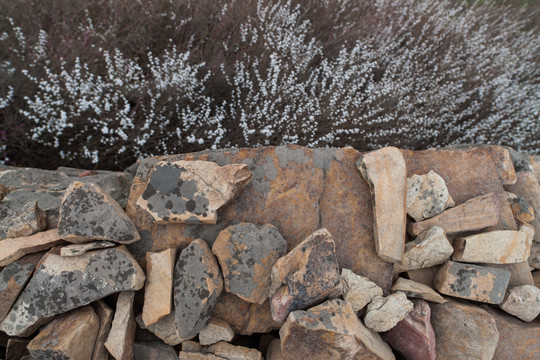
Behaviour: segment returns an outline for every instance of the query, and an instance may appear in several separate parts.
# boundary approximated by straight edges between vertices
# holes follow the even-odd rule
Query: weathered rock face
[[[0,208],[0,239],[5,238],[13,238],[27,236],[31,235],[46,229],[47,226],[46,213],[40,209],[36,200],[23,205],[21,208]]]
[[[136,316],[136,321],[141,329],[146,329],[153,333],[157,337],[167,344],[173,346],[180,344],[182,341],[177,332],[175,318],[175,313],[173,312],[162,319],[156,323],[148,326],[145,325],[142,319],[142,315]]]
[[[529,263],[525,262],[509,264],[486,264],[487,267],[495,268],[505,270],[510,272],[510,278],[508,286],[533,285],[534,285],[533,277],[531,271],[529,267]]]
[[[232,360],[263,360],[262,354],[258,350],[254,349],[247,348],[242,346],[235,346],[231,344],[224,342],[219,342],[212,345],[207,348],[207,351],[221,358]]]
[[[78,244],[74,244],[63,246],[60,250],[60,256],[78,256],[83,254],[88,251],[114,247],[116,243],[108,241],[93,241],[93,242]]]
[[[177,332],[181,339],[187,340],[195,336],[205,327],[211,316],[219,296],[223,288],[223,278],[217,260],[204,240],[197,239],[182,251],[176,263],[174,271],[174,295],[175,315]]]
[[[176,247],[159,252],[153,253],[149,252],[146,257],[147,273],[147,278],[145,288],[145,295],[142,319],[146,326],[153,325],[173,311],[173,302],[172,298],[173,284],[173,274],[176,258]]]
[[[124,246],[120,247],[89,252],[77,257],[63,257],[50,252],[43,257],[34,275],[6,317],[1,326],[1,330],[12,336],[26,336],[32,333],[42,324],[53,316],[90,303],[114,293],[126,290],[138,290],[142,288],[146,279],[143,271]],[[47,292],[42,291],[47,288]]]
[[[540,289],[533,285],[523,285],[521,286],[512,287],[508,290],[508,294],[504,300],[500,305],[500,308],[524,321],[529,322],[533,321],[540,313]]]
[[[111,241],[123,244],[128,244],[140,240],[139,234],[135,226],[131,220],[115,200],[97,185],[89,183],[85,184],[77,181],[70,185],[67,189],[60,208],[60,217],[58,227],[58,232],[61,237],[66,240],[73,243],[81,243],[88,242],[92,240],[102,240]]]
[[[322,304],[305,311],[298,310],[291,313],[280,331],[283,353],[287,359],[352,359],[356,358],[390,360],[395,358],[389,346],[381,339],[379,335],[368,330],[361,322],[352,308],[347,302],[340,300],[330,300]]]
[[[135,337],[135,332],[136,326],[133,308],[133,304],[135,293],[134,291],[126,291],[119,294],[116,306],[116,310],[108,336],[105,345],[106,348],[113,357],[117,360],[131,360],[133,357],[133,348]]]
[[[522,198],[534,209],[535,219],[529,223],[534,226],[535,231],[534,241],[540,242],[540,216],[538,216],[540,213],[540,185],[533,173],[526,171],[517,173],[517,180],[515,184],[504,187],[509,191]]]
[[[343,290],[343,299],[349,303],[355,312],[356,312],[364,308],[374,297],[383,295],[382,289],[368,279],[364,277],[355,274],[348,269],[342,269],[341,277],[345,282],[345,286]]]
[[[413,218],[416,222],[435,216],[447,208],[455,205],[449,193],[443,178],[431,170],[429,173],[422,175],[414,175],[407,179],[407,193],[406,198],[407,210],[407,214]]]
[[[56,229],[45,231],[26,237],[14,238],[2,240],[0,244],[0,266],[5,266],[19,259],[25,255],[45,250],[64,243],[64,241],[60,238]]]
[[[524,199],[510,192],[506,192],[507,200],[509,204],[515,219],[520,221],[524,223],[529,223],[534,221],[535,215],[533,207],[527,203]]]
[[[405,294],[400,292],[397,292],[386,297],[376,296],[368,306],[366,315],[364,321],[366,327],[373,331],[382,332],[390,330],[410,312],[413,310],[414,306],[412,302],[408,300]]]
[[[430,287],[424,284],[416,282],[412,280],[398,277],[391,290],[395,292],[400,292],[404,293],[408,297],[417,298],[438,303],[444,303],[447,301],[445,299]]]
[[[178,360],[178,356],[174,348],[168,345],[163,344],[158,342],[144,342],[142,343],[135,343],[133,353],[134,353],[133,360]]]
[[[210,345],[216,343],[220,341],[231,341],[234,337],[234,333],[228,323],[223,320],[216,318],[211,318],[206,327],[201,330],[199,334],[199,341],[201,345]]]
[[[92,307],[97,315],[99,320],[99,328],[94,345],[92,356],[92,360],[108,360],[109,354],[105,347],[105,343],[107,339],[112,323],[114,314],[113,310],[105,304],[102,300],[99,300],[93,303],[92,302]]]
[[[540,269],[540,243],[534,241],[531,245],[531,250],[530,255],[528,259],[528,264],[536,269]]]
[[[217,211],[236,197],[242,192],[253,176],[245,164],[235,164],[222,167],[212,162],[202,161],[189,161],[179,160],[172,162],[162,161],[155,164],[149,175],[149,180],[142,195],[137,201],[137,205],[148,212],[153,218],[155,222],[166,223],[215,224],[218,216]]]
[[[28,344],[28,348],[33,359],[39,360],[60,359],[91,360],[95,340],[98,332],[99,324],[98,318],[91,306],[86,306],[62,315],[55,319],[49,324]]]
[[[7,188],[2,184],[0,184],[0,201],[3,200],[3,199],[9,192]]]
[[[399,149],[391,147],[385,148],[363,154],[357,162],[358,169],[369,184],[371,189],[374,220],[374,234],[377,253],[383,260],[394,263],[402,260],[405,237],[406,213],[407,172],[404,159]]]
[[[269,224],[259,226],[249,223],[242,223],[237,225],[230,226],[220,232],[212,247],[213,252],[219,261],[224,278],[225,290],[249,302],[261,304],[270,296],[271,276],[272,268],[278,259],[284,256],[287,251],[287,244],[277,229]]]

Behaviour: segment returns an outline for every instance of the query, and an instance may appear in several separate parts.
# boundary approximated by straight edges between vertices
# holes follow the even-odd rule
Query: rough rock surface
[[[159,342],[144,342],[140,343],[135,343],[133,353],[133,360],[178,360],[178,356],[174,348],[168,345],[163,344]]]
[[[273,339],[275,340],[271,341],[267,349],[267,351],[265,355],[265,359],[268,360],[285,360],[281,347],[281,343],[280,339]]]
[[[77,257],[63,257],[50,252],[44,255],[34,275],[18,299],[2,324],[0,329],[12,336],[27,336],[53,316],[90,303],[114,293],[126,290],[138,290],[142,288],[146,279],[143,271],[124,246],[89,252]],[[42,291],[47,288],[47,292]]]
[[[528,264],[536,269],[540,269],[540,243],[535,241],[533,241],[531,245],[531,250],[530,255],[528,259]]]
[[[14,238],[18,237],[29,236],[38,232],[45,230],[47,226],[47,221],[45,212],[39,208],[37,201],[24,204],[21,208],[15,207],[0,208],[0,239],[7,238]]]
[[[85,306],[62,315],[55,319],[49,324],[28,344],[28,348],[33,359],[38,360],[62,359],[91,360],[95,341],[99,326],[99,321],[97,316],[91,306]]]
[[[350,305],[346,301],[336,299],[327,301],[306,311],[299,310],[292,312],[280,330],[280,335],[283,353],[286,359],[304,360],[327,359],[364,359],[391,360],[395,358],[389,346],[380,337],[377,333],[373,333],[363,325]]]
[[[431,318],[431,323],[434,329],[436,336],[436,359],[440,360],[461,359],[468,359],[491,360],[496,349],[499,338],[500,338],[495,321],[487,312],[477,307],[459,303],[454,301],[451,301],[444,304],[434,304],[431,308],[432,313]]]
[[[439,294],[430,287],[424,284],[416,282],[412,280],[398,277],[391,290],[394,292],[400,292],[404,293],[407,297],[418,298],[438,303],[444,303],[447,301]]]
[[[449,193],[443,178],[431,170],[429,173],[422,175],[413,175],[407,179],[407,196],[406,194],[407,214],[417,222],[434,216],[446,209],[455,205]]]
[[[27,347],[31,340],[20,338],[10,338],[7,342],[6,347],[5,360],[18,360],[22,359],[25,355],[30,355]]]
[[[262,354],[258,350],[245,347],[241,346],[236,346],[223,341],[212,345],[207,348],[207,351],[220,357],[230,360],[263,360]]]
[[[357,162],[357,166],[365,180],[369,183],[372,195],[372,202],[374,217],[374,234],[377,253],[381,259],[394,263],[402,260],[405,237],[406,213],[407,172],[404,159],[399,149],[392,147],[388,147],[363,154]]]
[[[368,279],[359,275],[354,274],[350,269],[342,269],[341,278],[346,282],[343,291],[343,299],[349,303],[355,312],[356,312],[362,309],[376,296],[383,296],[383,290]]]
[[[412,280],[426,285],[432,288],[435,286],[433,282],[439,270],[442,265],[437,265],[431,267],[415,270],[406,271],[408,278]]]
[[[60,251],[60,256],[78,256],[83,254],[88,251],[114,247],[116,243],[108,241],[95,241],[87,243],[79,244],[74,244],[63,246]]]
[[[535,285],[533,277],[528,262],[520,262],[522,263],[508,264],[486,264],[487,267],[490,267],[505,270],[510,272],[510,278],[508,286]]]
[[[455,262],[451,261],[447,261],[439,270],[434,280],[434,286],[436,290],[443,294],[466,299],[494,304],[499,304],[503,301],[506,289],[508,285],[510,277],[510,272],[505,270]]]
[[[174,293],[175,315],[177,331],[181,339],[187,340],[197,335],[205,326],[212,315],[213,310],[220,294],[223,288],[223,278],[217,260],[204,240],[196,239],[182,251],[176,263],[174,271]]]
[[[91,304],[94,311],[97,315],[99,320],[99,328],[94,345],[92,356],[92,360],[109,360],[109,354],[105,346],[105,341],[106,341],[112,324],[114,313],[112,309],[106,305],[104,301],[99,300]]]
[[[8,189],[2,184],[0,184],[0,201],[9,193]]]
[[[175,320],[175,313],[173,312],[162,319],[156,323],[147,327],[142,320],[142,315],[137,316],[136,321],[140,328],[149,330],[151,332],[165,343],[172,346],[175,346],[181,343],[182,341],[177,332]]]
[[[148,212],[153,218],[155,222],[164,223],[217,224],[218,210],[237,197],[251,180],[252,175],[246,164],[235,164],[222,167],[212,162],[204,161],[189,161],[179,160],[174,162],[162,161],[155,164],[149,175],[149,180],[143,193],[137,201],[137,205]]]
[[[270,296],[271,276],[272,268],[278,259],[284,256],[287,251],[287,243],[276,228],[270,224],[259,226],[249,223],[241,223],[237,225],[230,226],[220,232],[212,247],[212,251],[216,256],[220,264],[223,275],[225,290],[249,302],[261,304]]]
[[[540,313],[540,289],[533,285],[524,285],[513,287],[508,289],[508,293],[504,301],[500,304],[500,308],[524,321],[529,322],[533,321]]]
[[[224,341],[229,342],[234,338],[234,332],[226,321],[216,318],[211,318],[206,327],[201,330],[199,334],[199,343],[204,346],[209,345],[216,343],[220,341]]]
[[[524,199],[534,210],[535,219],[529,223],[534,226],[535,232],[534,241],[540,242],[540,216],[538,216],[540,213],[540,185],[538,181],[532,173],[527,171],[517,173],[517,181],[515,184],[504,187],[509,191]]]
[[[527,203],[524,199],[510,192],[506,192],[507,200],[509,204],[515,219],[525,223],[529,223],[534,221],[535,215],[533,207]]]
[[[225,358],[208,353],[189,352],[181,351],[179,353],[179,360],[224,360]]]
[[[105,345],[110,354],[117,360],[131,360],[133,356],[136,325],[133,307],[135,292],[133,291],[124,291],[119,294],[116,306],[116,309],[112,323]]]
[[[430,321],[431,314],[431,310],[428,303],[423,300],[413,300],[414,310],[407,314],[405,318],[396,324],[396,326],[386,333],[382,335],[383,339],[393,348],[410,360],[435,360],[436,356],[436,346],[435,333]]]
[[[60,208],[60,217],[58,225],[58,232],[61,237],[66,240],[73,243],[81,243],[88,242],[92,240],[102,240],[111,241],[123,244],[128,244],[140,240],[140,236],[133,222],[116,201],[102,189],[98,185],[76,181],[72,184],[67,189]]]
[[[172,298],[173,284],[173,274],[176,258],[176,248],[172,248],[163,251],[154,253],[150,252],[146,254],[147,276],[145,287],[143,312],[142,313],[142,319],[146,326],[153,325],[173,311],[173,302]]]
[[[0,248],[0,266],[5,266],[19,259],[25,255],[45,250],[64,243],[64,241],[60,238],[56,229],[41,232],[27,237],[13,238],[2,240]]]
[[[37,201],[39,208],[45,212],[47,225],[47,229],[53,229],[58,227],[59,210],[64,191],[58,191],[42,189],[22,189],[10,192],[0,203],[0,212],[6,213],[10,211],[9,209],[17,209],[27,206],[31,206]]]
[[[272,289],[277,289],[280,285],[285,284],[279,288],[271,298],[271,304],[272,316],[275,321],[283,322],[291,311],[306,308],[329,297],[339,296],[342,291],[338,264],[335,249],[335,243],[329,231],[323,228],[315,232],[307,238],[274,264],[272,271]]]
[[[364,322],[367,328],[376,332],[382,332],[390,330],[410,312],[413,310],[414,306],[412,302],[408,300],[405,294],[400,292],[396,292],[386,297],[376,296],[368,306]]]

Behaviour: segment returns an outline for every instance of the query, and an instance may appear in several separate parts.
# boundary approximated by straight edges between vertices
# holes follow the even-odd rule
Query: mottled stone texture
[[[402,260],[405,238],[406,212],[407,172],[404,159],[399,149],[392,147],[387,147],[364,154],[357,162],[358,169],[369,184],[371,189],[374,218],[374,234],[377,253],[383,260],[394,263]]]
[[[212,315],[214,307],[223,288],[223,278],[217,260],[204,240],[197,239],[182,251],[176,263],[174,271],[174,293],[175,315],[177,332],[181,339],[187,340],[197,335],[205,326]]]
[[[442,178],[431,170],[429,173],[422,175],[414,175],[407,179],[407,214],[412,217],[415,221],[420,221],[429,218],[438,214],[447,208],[455,205]]]
[[[507,200],[509,204],[515,219],[525,223],[529,223],[535,220],[535,213],[533,207],[527,203],[524,199],[510,192],[506,192]]]
[[[382,296],[383,292],[381,288],[366,278],[353,273],[353,272],[348,269],[342,269],[341,277],[344,282],[343,299],[350,304],[354,311],[358,311],[362,309],[376,296]]]
[[[146,254],[147,262],[147,278],[145,286],[144,301],[142,319],[146,326],[153,325],[173,311],[173,301],[172,297],[173,287],[173,274],[176,258],[176,247],[159,252],[154,253],[150,252]]]
[[[32,333],[42,324],[53,316],[90,303],[114,293],[126,290],[138,290],[142,288],[146,279],[143,271],[124,246],[120,247],[89,252],[77,257],[63,257],[50,252],[43,257],[31,280],[18,299],[2,324],[0,329],[12,336],[26,336]]]
[[[136,325],[133,307],[135,292],[133,291],[126,291],[120,293],[117,300],[116,309],[112,323],[105,345],[110,354],[114,357],[115,360],[131,360],[133,356]]]
[[[535,217],[530,223],[534,227],[535,231],[534,241],[540,242],[540,185],[533,173],[526,171],[517,173],[517,181],[515,184],[506,186],[506,189],[511,192],[522,198],[534,209]]]
[[[88,242],[92,240],[105,240],[125,244],[131,243],[140,240],[140,236],[134,224],[116,201],[102,189],[98,186],[90,183],[86,184],[81,182],[76,181],[68,187],[60,208],[60,217],[58,227],[59,235],[64,239],[70,242],[77,243]]]
[[[14,238],[3,240],[1,241],[0,252],[0,266],[5,266],[19,259],[25,255],[42,251],[64,243],[64,241],[60,238],[56,229],[45,231],[26,237]]]
[[[46,229],[47,225],[46,215],[44,211],[39,208],[37,201],[25,203],[22,207],[0,207],[0,239],[7,238],[12,238],[32,235],[38,232]]]
[[[107,248],[114,247],[116,243],[108,241],[94,241],[88,243],[78,244],[74,244],[63,246],[60,251],[60,256],[78,256],[83,254],[88,251]]]
[[[252,178],[252,174],[245,164],[234,164],[221,167],[213,162],[203,161],[188,161],[181,160],[173,162],[161,161],[154,165],[143,193],[136,204],[146,211],[152,216],[155,222],[162,223],[216,224],[218,217],[218,210],[227,204],[241,193]]]
[[[408,300],[405,294],[400,292],[396,292],[386,297],[376,296],[368,306],[364,322],[367,328],[373,331],[382,332],[390,330],[410,312],[412,311],[414,307],[412,302]]]
[[[232,293],[249,302],[261,304],[269,297],[270,293],[272,267],[278,259],[285,255],[287,251],[287,244],[277,229],[270,224],[259,226],[249,223],[243,223],[236,225],[230,226],[220,232],[212,247],[212,252],[216,255],[221,267],[226,291]]]
[[[342,300],[330,300],[324,303],[305,311],[299,310],[292,312],[280,330],[280,335],[283,353],[286,359],[305,360],[350,359],[381,360],[391,360],[395,358],[389,346],[380,337],[377,333],[373,333],[366,328],[358,318],[350,305]]]
[[[509,264],[527,261],[530,255],[531,241],[529,241],[525,232],[509,230],[498,230],[455,239],[454,244],[454,253],[451,258],[457,261],[477,263]]]
[[[506,289],[508,285],[510,277],[510,271],[468,264],[464,264],[451,261],[447,261],[439,270],[434,280],[434,286],[440,293],[466,299],[494,304],[499,304],[503,301]]]
[[[500,269],[505,270],[510,272],[510,278],[508,286],[533,285],[535,285],[531,271],[528,262],[520,262],[522,263],[508,264],[486,264],[487,267],[491,267]]]

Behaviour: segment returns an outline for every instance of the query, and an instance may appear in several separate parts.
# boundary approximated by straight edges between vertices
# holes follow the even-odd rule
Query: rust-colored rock
[[[525,223],[530,223],[534,221],[535,215],[533,207],[527,203],[524,199],[510,192],[506,192],[507,200],[509,204],[513,214],[514,218],[519,221]]]
[[[444,303],[447,301],[443,297],[430,287],[424,284],[400,277],[398,277],[391,290],[394,292],[400,292],[404,293],[408,297],[417,298],[438,303]]]
[[[532,173],[527,171],[517,173],[517,181],[515,184],[506,186],[507,191],[511,192],[522,198],[534,209],[535,217],[530,223],[535,229],[534,241],[540,242],[540,185],[538,181]]]
[[[133,349],[135,337],[135,333],[136,325],[133,307],[133,304],[135,293],[134,291],[126,291],[119,294],[113,321],[105,345],[110,354],[117,360],[131,360],[133,357]]]
[[[0,184],[0,201],[9,193],[8,189],[2,184]]]
[[[42,251],[64,243],[64,241],[59,237],[57,229],[47,230],[27,237],[14,238],[3,240],[1,241],[0,252],[0,267],[5,266],[19,259],[25,255]]]
[[[405,238],[406,212],[407,172],[404,159],[399,149],[392,147],[387,147],[364,154],[357,162],[357,166],[365,180],[369,183],[372,195],[372,202],[374,218],[374,234],[377,253],[381,259],[394,263],[402,261]]]
[[[173,311],[172,297],[173,285],[173,272],[176,259],[176,248],[172,248],[163,251],[154,253],[150,252],[146,254],[147,276],[145,285],[144,302],[142,318],[146,326],[153,325]]]
[[[91,305],[98,317],[99,321],[99,328],[94,345],[92,356],[92,360],[109,360],[109,353],[105,347],[105,343],[107,339],[112,323],[114,314],[113,310],[108,306],[107,306],[103,300],[99,300],[91,304]]]

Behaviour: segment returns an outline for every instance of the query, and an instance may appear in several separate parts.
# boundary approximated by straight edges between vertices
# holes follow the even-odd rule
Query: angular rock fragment
[[[37,201],[39,208],[46,214],[47,229],[53,229],[58,227],[59,209],[64,192],[42,189],[21,189],[12,191],[4,198],[0,204],[0,213],[6,213],[10,211],[9,209],[19,209],[28,206],[32,206]]]
[[[327,301],[306,311],[298,310],[292,312],[280,330],[280,337],[282,345],[282,350],[287,359],[303,360],[328,359],[371,359],[390,360],[395,358],[389,346],[383,341],[379,335],[368,330],[357,317],[355,312],[347,302],[335,299]]]
[[[410,360],[435,360],[436,356],[436,346],[435,333],[430,321],[431,311],[428,303],[423,300],[413,300],[414,310],[407,314],[405,318],[396,324],[397,325],[381,337],[393,348]]]
[[[203,346],[199,343],[194,341],[188,340],[183,342],[182,343],[181,348],[182,346],[182,351],[187,352],[202,352],[203,350]]]
[[[500,218],[500,201],[498,195],[492,193],[474,198],[464,203],[449,209],[429,219],[420,222],[410,223],[407,228],[410,235],[417,236],[423,232],[435,226],[443,228],[447,236],[454,236],[469,232],[482,230],[497,225]]]
[[[142,319],[142,315],[137,316],[136,319],[137,324],[143,329],[147,329],[164,342],[169,345],[174,346],[179,344],[183,341],[179,336],[176,329],[175,317],[175,313],[173,312],[166,316],[158,322],[147,327],[144,323]]]
[[[534,241],[540,242],[540,184],[531,172],[525,171],[517,173],[517,181],[515,184],[506,186],[505,189],[524,199],[534,210],[535,218],[530,223],[535,229]]]
[[[42,324],[52,317],[78,307],[85,305],[114,293],[127,290],[138,290],[143,287],[145,279],[144,272],[123,245],[118,247],[89,252],[77,257],[63,257],[50,252],[43,256],[34,275],[3,322],[0,329],[11,336],[26,336],[32,333]]]
[[[234,338],[234,333],[228,323],[223,320],[216,318],[211,318],[206,327],[201,330],[199,334],[199,343],[202,345],[210,345],[216,343],[220,341],[224,341],[229,342]]]
[[[399,277],[396,281],[391,290],[395,292],[402,292],[408,297],[418,298],[438,303],[444,303],[447,301],[440,295],[430,287],[424,284],[416,282],[415,281]]]
[[[508,286],[534,285],[534,281],[531,272],[529,268],[529,263],[525,262],[509,264],[486,264],[487,267],[495,268],[508,271],[511,273],[510,278]]]
[[[451,301],[444,304],[434,304],[431,308],[431,323],[434,329],[436,336],[436,359],[471,359],[488,360],[492,359],[496,349],[499,338],[499,333],[494,319],[485,311],[477,307],[459,303],[454,301]]]
[[[33,359],[38,360],[65,359],[90,360],[99,326],[97,316],[90,306],[85,306],[62,315],[55,319],[42,330],[28,345],[28,349]]]
[[[315,232],[307,238],[274,264],[272,271],[272,288],[275,289],[282,284],[286,283],[271,297],[271,309],[274,320],[278,322],[283,322],[291,311],[306,308],[329,297],[340,295],[342,291],[340,281],[339,267],[337,261],[335,250],[335,243],[330,233],[324,228]]]
[[[88,243],[78,244],[74,244],[63,246],[60,250],[60,256],[78,256],[83,254],[88,251],[114,247],[116,243],[108,241],[94,241]]]
[[[499,199],[499,219],[498,223],[494,226],[484,229],[485,232],[489,231],[502,230],[517,230],[518,228],[516,221],[509,202],[506,193],[499,193],[497,195]]]
[[[177,331],[181,339],[186,340],[190,339],[195,336],[204,328],[211,316],[219,296],[223,288],[223,278],[217,260],[204,240],[196,239],[182,251],[176,263],[174,271],[174,293],[175,315]]]
[[[98,317],[99,321],[99,328],[94,345],[92,356],[92,360],[109,360],[109,354],[105,346],[106,341],[112,324],[114,313],[112,309],[106,305],[104,301],[99,300],[91,304],[91,305]]]
[[[535,215],[533,207],[528,204],[524,199],[510,192],[506,192],[507,200],[510,205],[514,218],[524,223],[529,223],[534,221]]]
[[[153,325],[173,311],[172,301],[173,275],[176,257],[176,247],[159,252],[148,252],[146,256],[146,262],[147,278],[145,286],[145,295],[142,318],[146,326]]]
[[[376,296],[383,296],[383,290],[368,279],[359,275],[354,274],[350,269],[342,269],[341,278],[346,282],[343,291],[343,299],[349,303],[355,312],[356,312],[362,309]]]
[[[417,222],[434,216],[446,209],[455,205],[449,193],[443,178],[438,175],[433,170],[428,173],[423,175],[413,175],[407,179],[407,195],[406,199],[407,209],[407,214],[413,218]]]
[[[106,348],[113,357],[117,360],[131,360],[133,357],[133,350],[135,335],[136,323],[133,308],[133,304],[135,293],[134,291],[124,291],[119,294],[113,321],[105,345]]]
[[[100,240],[111,241],[123,244],[128,244],[140,240],[139,233],[133,222],[116,201],[100,187],[94,184],[86,184],[76,181],[67,188],[60,209],[60,216],[58,226],[58,232],[61,237],[67,241],[74,243],[81,243],[88,242],[92,240]]]
[[[405,244],[405,251],[402,262],[395,264],[394,272],[398,273],[430,267],[444,263],[444,261],[450,258],[454,250],[447,238],[444,231],[441,227],[434,226],[419,235],[416,239]]]
[[[223,275],[225,290],[249,302],[261,304],[270,296],[271,278],[272,267],[276,261],[287,253],[287,243],[276,228],[270,224],[259,226],[249,223],[241,223],[237,225],[230,226],[220,232],[212,247],[213,252],[219,261]]]
[[[144,342],[140,343],[135,343],[133,350],[133,360],[178,360],[178,356],[174,348],[169,345],[166,345],[159,342]]]
[[[524,321],[529,322],[533,321],[540,313],[540,289],[533,285],[524,285],[513,287],[508,289],[508,294],[504,300],[500,305],[500,308]]]
[[[27,347],[31,340],[27,339],[19,338],[10,338],[7,342],[5,360],[20,360],[24,356],[29,354]]]
[[[455,250],[452,259],[456,261],[479,263],[486,263],[505,264],[523,262],[528,260],[530,253],[531,242],[527,239],[527,234],[521,231],[503,230],[498,230],[459,238],[454,241],[454,246]]]
[[[11,238],[1,241],[0,252],[0,267],[5,266],[19,259],[25,255],[42,251],[64,243],[64,241],[59,237],[57,229],[47,230],[27,237]]]
[[[268,360],[285,360],[281,347],[281,343],[280,339],[274,339],[269,345],[266,352],[265,359]]]
[[[450,261],[447,261],[439,270],[434,280],[434,287],[441,293],[452,296],[476,301],[494,304],[499,304],[503,301],[505,293],[510,277],[509,271]]]
[[[151,171],[145,190],[137,201],[137,205],[146,211],[158,223],[217,224],[217,211],[234,199],[243,191],[253,176],[246,164],[234,164],[221,167],[213,162],[201,161],[187,161],[179,160],[173,162],[163,161],[156,163]]]
[[[433,281],[440,268],[443,265],[437,265],[431,267],[415,270],[411,270],[407,271],[407,275],[409,279],[426,285],[434,289]]]
[[[536,269],[540,269],[540,243],[535,241],[533,241],[531,245],[531,250],[530,255],[528,259],[528,264]]]
[[[412,302],[408,300],[405,294],[400,292],[398,292],[385,297],[378,296],[374,298],[368,306],[366,314],[364,318],[364,323],[368,329],[377,332],[382,332],[390,330],[410,312],[413,310],[414,306]]]
[[[224,358],[230,360],[263,360],[262,354],[258,350],[245,347],[241,346],[236,346],[222,341],[208,347],[207,351],[219,357]]]
[[[365,180],[369,183],[372,195],[372,202],[374,217],[374,230],[376,249],[377,253],[381,259],[394,263],[402,260],[405,238],[406,216],[406,210],[407,172],[404,159],[399,149],[392,147],[388,147],[363,154],[357,162],[357,166]]]
[[[0,239],[7,238],[14,238],[18,237],[29,236],[39,232],[45,230],[47,226],[47,221],[45,212],[40,209],[37,201],[26,203],[20,208],[0,208]]]

